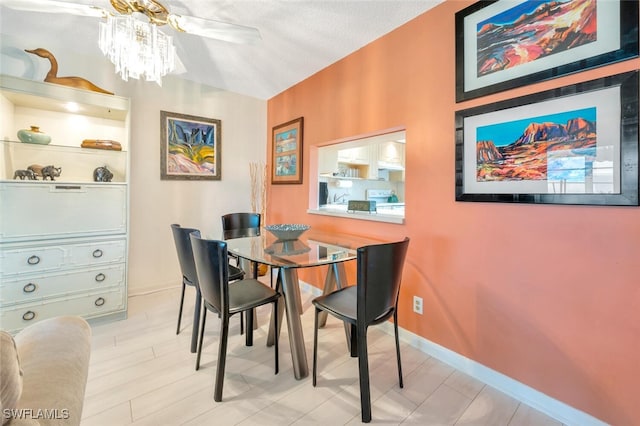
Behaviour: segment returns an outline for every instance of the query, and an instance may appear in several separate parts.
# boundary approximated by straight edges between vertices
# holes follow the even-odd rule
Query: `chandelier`
[[[140,14],[130,14],[113,16],[109,14],[106,18],[106,23],[101,21],[100,26],[99,46],[104,55],[115,65],[115,70],[125,82],[130,78],[138,79],[142,77],[148,81],[154,81],[161,86],[161,78],[169,72],[173,71],[175,66],[175,48],[171,37],[158,30],[156,23],[142,21],[134,16]]]

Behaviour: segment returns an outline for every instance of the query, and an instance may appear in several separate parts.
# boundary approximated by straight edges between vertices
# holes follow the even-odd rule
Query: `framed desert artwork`
[[[602,78],[531,95],[456,112],[456,201],[462,201],[570,204],[608,205],[638,205],[638,72],[634,71]]]

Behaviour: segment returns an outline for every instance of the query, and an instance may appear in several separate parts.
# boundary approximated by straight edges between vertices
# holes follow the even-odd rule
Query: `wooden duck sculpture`
[[[61,77],[57,77],[58,67],[57,61],[52,53],[45,49],[41,48],[31,50],[25,49],[26,52],[48,59],[50,61],[51,67],[44,80],[46,82],[69,86],[71,87],[103,93],[112,95],[115,94],[99,87],[84,78],[73,76]]]

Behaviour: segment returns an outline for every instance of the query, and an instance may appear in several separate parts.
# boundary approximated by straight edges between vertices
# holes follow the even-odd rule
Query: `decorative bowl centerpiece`
[[[306,231],[311,228],[309,225],[299,224],[277,224],[273,225],[268,225],[264,227],[274,235],[277,239],[282,241],[295,240]]]
[[[17,132],[18,139],[23,143],[42,144],[49,144],[51,141],[51,136],[48,135],[40,131],[38,126],[31,126],[30,130],[26,129],[22,129]]]
[[[279,240],[264,249],[265,253],[270,254],[276,256],[292,256],[302,254],[309,252],[311,248],[303,242],[299,240]]]

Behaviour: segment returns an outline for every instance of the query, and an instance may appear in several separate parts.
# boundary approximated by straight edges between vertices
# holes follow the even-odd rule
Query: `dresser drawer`
[[[94,292],[88,295],[73,297],[62,299],[52,299],[45,302],[27,304],[10,307],[3,307],[0,313],[0,321],[3,329],[10,331],[16,331],[44,319],[62,315],[78,315],[87,318],[96,317],[119,311],[124,311],[126,304],[125,295],[123,290],[117,290],[98,292]]]
[[[96,266],[111,263],[126,262],[126,239],[108,240],[87,241],[71,243],[66,240],[60,243],[50,242],[40,245],[31,244],[22,246],[16,245],[2,247],[0,251],[0,263],[2,267],[0,271],[0,277],[10,277],[19,274],[37,274],[46,272],[59,271],[75,268]]]
[[[73,237],[87,235],[100,235],[122,233],[126,233],[127,209],[127,189],[125,184],[74,184],[54,182],[21,182],[0,182],[0,197],[3,201],[0,205],[0,241],[6,242]]]
[[[124,288],[125,278],[125,264],[115,264],[81,271],[54,273],[27,277],[21,275],[13,279],[0,281],[0,306],[7,306],[38,301],[44,298],[59,297],[114,287]]]

